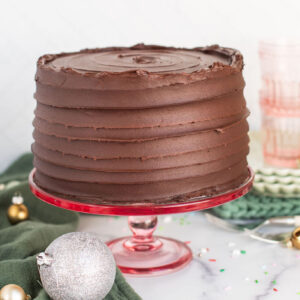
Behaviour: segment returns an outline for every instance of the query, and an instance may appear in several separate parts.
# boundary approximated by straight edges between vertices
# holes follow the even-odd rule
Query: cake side
[[[35,156],[34,164],[37,169],[35,180],[38,185],[51,192],[95,203],[103,201],[133,202],[150,201],[157,202],[176,198],[180,195],[196,194],[201,195],[213,194],[236,187],[242,183],[248,175],[246,157],[248,153],[248,124],[246,119],[249,114],[243,94],[244,82],[242,75],[243,60],[241,54],[236,50],[215,46],[190,49],[181,49],[152,46],[139,45],[129,48],[108,48],[82,51],[77,53],[44,56],[38,60],[35,119],[33,123],[35,128],[32,150]]]

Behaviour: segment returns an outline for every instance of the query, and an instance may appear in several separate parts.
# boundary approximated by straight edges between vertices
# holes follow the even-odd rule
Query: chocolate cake
[[[34,142],[32,148],[36,170],[34,179],[37,185],[51,193],[82,202],[95,203],[115,202],[119,203],[185,201],[194,196],[208,196],[235,188],[242,184],[248,176],[246,157],[248,153],[248,112],[243,94],[244,82],[242,74],[243,64],[242,55],[237,50],[215,46],[185,49],[140,44],[129,48],[119,47],[83,50],[75,53],[64,53],[56,55],[45,55],[38,59],[36,78],[36,91],[35,96],[37,103],[34,122]]]

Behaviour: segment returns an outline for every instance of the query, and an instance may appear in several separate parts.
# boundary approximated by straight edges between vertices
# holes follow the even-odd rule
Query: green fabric
[[[33,299],[42,300],[48,300],[50,299],[42,288],[40,282],[35,256],[38,253],[44,250],[54,239],[63,234],[75,230],[78,223],[78,214],[49,205],[39,200],[33,196],[29,189],[27,179],[29,173],[32,167],[32,154],[25,154],[8,168],[4,173],[0,175],[0,185],[5,183],[5,188],[0,191],[0,288],[7,284],[13,283],[21,286]],[[30,220],[11,226],[6,215],[7,208],[11,203],[11,198],[16,191],[21,192],[30,213]],[[117,270],[116,280],[112,289],[109,294],[105,297],[105,300],[140,300],[140,298],[127,283],[119,270]]]
[[[222,218],[227,219],[267,219],[271,217],[280,216],[287,216],[300,215],[300,198],[287,198],[266,196],[266,195],[252,191],[244,196],[236,200],[210,210],[214,214]]]

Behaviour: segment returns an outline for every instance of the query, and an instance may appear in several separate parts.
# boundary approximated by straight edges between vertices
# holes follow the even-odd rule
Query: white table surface
[[[144,300],[241,300],[300,299],[300,251],[288,249],[277,245],[272,245],[257,241],[237,233],[229,232],[210,224],[201,212],[160,216],[157,234],[175,238],[184,241],[188,241],[195,255],[190,265],[178,272],[169,275],[147,278],[126,277],[131,285]],[[125,235],[130,235],[126,217],[110,217],[81,215],[79,230],[97,233],[105,241]],[[252,142],[252,151],[249,161],[258,166],[259,146]],[[206,248],[210,249],[199,258],[198,254]],[[241,254],[240,250],[245,250],[246,254]],[[215,263],[209,259],[216,259]]]

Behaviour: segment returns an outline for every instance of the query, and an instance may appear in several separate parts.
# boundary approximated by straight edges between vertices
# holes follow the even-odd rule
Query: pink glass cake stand
[[[254,175],[252,169],[248,166],[249,176],[245,182],[237,188],[211,197],[195,197],[182,202],[170,202],[163,204],[143,203],[122,205],[113,203],[97,204],[90,204],[61,198],[55,195],[50,194],[43,190],[35,184],[34,179],[35,168],[30,174],[29,179],[30,189],[35,196],[48,203],[62,208],[79,212],[93,214],[106,215],[129,216],[128,220],[129,228],[133,232],[133,236],[123,237],[107,242],[108,246],[114,255],[117,264],[121,271],[126,274],[142,276],[149,276],[167,274],[179,270],[188,264],[192,259],[192,251],[185,243],[169,238],[152,235],[157,225],[157,215],[189,212],[211,208],[228,202],[236,199],[246,194],[252,186]]]

